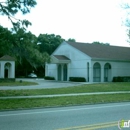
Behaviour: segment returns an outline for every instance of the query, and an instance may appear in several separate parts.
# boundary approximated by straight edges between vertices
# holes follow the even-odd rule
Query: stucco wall
[[[68,80],[70,76],[71,77],[82,77],[86,78],[87,81],[92,82],[94,81],[93,77],[94,77],[93,65],[97,62],[99,63],[101,68],[100,72],[101,74],[100,81],[103,82],[105,81],[105,72],[106,72],[104,68],[105,64],[109,63],[111,67],[108,71],[107,73],[108,73],[107,81],[111,82],[114,76],[130,76],[130,62],[124,62],[105,60],[100,61],[98,60],[92,60],[91,62],[91,58],[85,54],[73,47],[65,42],[63,42],[55,51],[52,55],[64,55],[68,57],[71,61],[67,66],[68,66]],[[55,77],[56,80],[57,78],[57,64],[48,64],[46,69],[46,76],[51,76]],[[87,66],[89,62],[89,69]]]
[[[55,77],[56,80],[57,78],[57,65],[55,64],[46,64],[45,69],[45,76],[48,76]]]
[[[0,61],[0,78],[4,78],[5,76],[5,64],[8,63],[11,65],[9,69],[8,70],[8,78],[15,78],[15,62],[13,61]]]
[[[112,62],[112,73],[113,77],[116,76],[130,76],[130,62]]]
[[[87,80],[87,62],[91,62],[90,61],[91,58],[78,50],[69,45],[65,42],[63,42],[56,50],[52,55],[64,55],[68,57],[70,60],[71,58],[71,63],[68,64],[68,77],[85,77]],[[49,71],[50,73],[54,73],[56,74],[52,74],[53,75],[54,75],[57,80],[57,72],[54,70],[57,70],[57,66],[52,64],[51,66],[51,64],[49,65],[48,66],[48,76],[50,76]]]
[[[99,63],[101,67],[101,81],[104,82],[104,68],[105,64],[109,63],[111,66],[110,76],[109,81],[112,81],[113,77],[118,76],[130,76],[130,62],[126,62],[112,61],[100,61],[96,60],[98,61],[92,61],[92,66],[90,67],[93,68],[93,65],[96,63]],[[92,69],[91,74],[92,72],[92,78],[91,76],[93,82],[93,69]]]

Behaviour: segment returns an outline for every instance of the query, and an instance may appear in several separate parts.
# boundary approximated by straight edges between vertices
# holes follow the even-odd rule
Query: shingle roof
[[[91,57],[91,58],[96,59],[104,59],[117,60],[130,61],[130,47],[126,47],[112,46],[107,45],[93,44],[86,43],[70,42],[66,42],[70,45],[84,53]]]
[[[71,60],[69,58],[63,55],[52,55],[55,57],[59,60]]]
[[[0,61],[15,61],[15,58],[12,57],[8,55],[4,55],[4,56],[0,58]]]

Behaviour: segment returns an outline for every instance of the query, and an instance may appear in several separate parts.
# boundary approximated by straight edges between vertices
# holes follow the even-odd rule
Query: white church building
[[[85,78],[87,82],[111,82],[113,78],[113,77],[120,76],[130,76],[130,47],[124,47],[114,46],[95,44],[82,43],[72,42],[68,42],[64,41],[63,43],[59,45],[59,47],[55,50],[51,56],[51,63],[47,63],[45,67],[45,76],[50,76],[55,78],[55,80],[60,81],[69,81],[69,77],[83,77]]]

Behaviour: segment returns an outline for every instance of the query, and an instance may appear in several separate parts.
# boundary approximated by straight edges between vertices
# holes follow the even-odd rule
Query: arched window
[[[6,64],[5,62],[4,69],[5,69],[4,74],[5,79],[6,78],[10,78],[11,76],[11,63],[7,62]]]
[[[104,82],[107,82],[111,80],[111,65],[108,63],[107,62],[104,66]]]
[[[97,61],[93,66],[93,82],[101,82],[101,67],[99,63]]]

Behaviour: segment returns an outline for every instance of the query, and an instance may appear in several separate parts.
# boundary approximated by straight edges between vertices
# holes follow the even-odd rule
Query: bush
[[[0,78],[0,82],[15,82],[15,78]]]
[[[50,76],[45,76],[44,79],[49,80],[55,80],[55,78]]]
[[[113,82],[130,82],[130,76],[119,76],[117,77],[113,77]]]
[[[80,82],[86,82],[86,79],[83,77],[69,77],[69,81]]]

